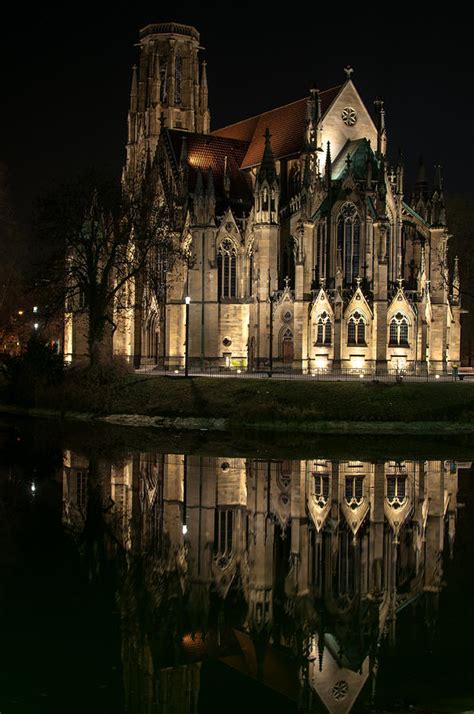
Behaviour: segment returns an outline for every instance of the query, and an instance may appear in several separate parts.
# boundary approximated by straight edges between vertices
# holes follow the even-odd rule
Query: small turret
[[[268,127],[264,134],[265,142],[264,150],[261,163],[257,173],[254,193],[256,222],[264,223],[279,223],[279,183],[277,174],[275,161],[271,145],[271,136]]]
[[[328,140],[327,144],[327,148],[325,168],[325,187],[328,192],[331,188],[332,180],[332,171],[331,150],[330,143]]]

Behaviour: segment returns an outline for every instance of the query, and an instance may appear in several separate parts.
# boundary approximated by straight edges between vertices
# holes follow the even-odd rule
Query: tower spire
[[[210,115],[208,101],[208,91],[207,68],[207,63],[204,59],[201,66],[200,98],[200,110],[202,125],[202,132],[207,134],[210,130]]]
[[[271,185],[277,181],[277,176],[274,156],[271,144],[271,136],[269,128],[267,127],[264,134],[265,142],[264,150],[262,159],[257,176],[257,183],[261,184],[265,179]]]
[[[378,98],[374,101],[374,105],[376,110],[377,142],[377,154],[378,158],[386,153],[386,137],[385,116],[384,101]]]
[[[327,143],[327,148],[325,168],[325,174],[326,190],[329,191],[331,187],[332,177],[332,170],[331,153],[330,140]]]
[[[456,254],[454,261],[454,265],[452,287],[452,299],[454,304],[459,305],[460,301],[460,283],[459,262],[459,258]]]

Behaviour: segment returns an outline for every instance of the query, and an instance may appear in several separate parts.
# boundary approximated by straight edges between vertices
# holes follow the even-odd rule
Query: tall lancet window
[[[182,56],[178,54],[175,60],[175,104],[181,104],[182,100],[182,77],[183,61]]]
[[[218,299],[236,297],[237,293],[236,266],[237,252],[234,243],[229,239],[224,239],[219,245],[217,258],[218,268]]]
[[[163,57],[159,59],[160,73],[160,103],[163,104],[167,103],[168,99],[167,80],[167,74],[168,70],[167,65],[167,58]]]
[[[355,282],[356,277],[360,275],[360,246],[361,228],[360,219],[355,205],[351,203],[345,203],[342,208],[337,221],[337,249],[341,256],[344,273],[345,284],[349,285]]]

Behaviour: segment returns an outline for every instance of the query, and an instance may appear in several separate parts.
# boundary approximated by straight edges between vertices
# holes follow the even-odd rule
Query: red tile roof
[[[169,136],[177,165],[181,154],[182,137],[186,137],[188,164],[191,168],[190,175],[190,189],[194,188],[197,169],[201,170],[205,185],[208,170],[211,169],[213,176],[215,190],[217,195],[222,194],[225,162],[227,156],[227,169],[231,184],[231,193],[234,198],[249,199],[252,195],[249,180],[240,170],[241,165],[249,146],[248,142],[210,135],[198,134],[180,130],[168,130]]]
[[[248,142],[248,148],[241,164],[241,169],[249,168],[260,163],[264,148],[264,134],[267,127],[270,131],[273,152],[276,159],[298,154],[302,151],[303,147],[307,100],[304,98],[291,103],[255,116],[212,132],[210,136],[219,137]],[[341,89],[341,85],[320,92],[322,113],[324,115]]]

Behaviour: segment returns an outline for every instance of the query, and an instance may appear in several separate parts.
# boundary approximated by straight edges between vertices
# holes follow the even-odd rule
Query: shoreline
[[[308,420],[304,422],[288,420],[277,420],[270,421],[255,421],[241,422],[238,430],[242,432],[301,432],[318,435],[331,434],[377,435],[414,434],[422,436],[474,433],[474,422],[422,421],[390,421]],[[222,418],[182,416],[178,417],[152,416],[141,414],[118,414],[100,415],[92,413],[39,408],[31,408],[5,404],[0,404],[0,414],[31,418],[51,419],[71,422],[98,423],[137,428],[150,428],[162,430],[200,432],[204,431],[219,432],[233,432],[237,426],[228,419]]]

